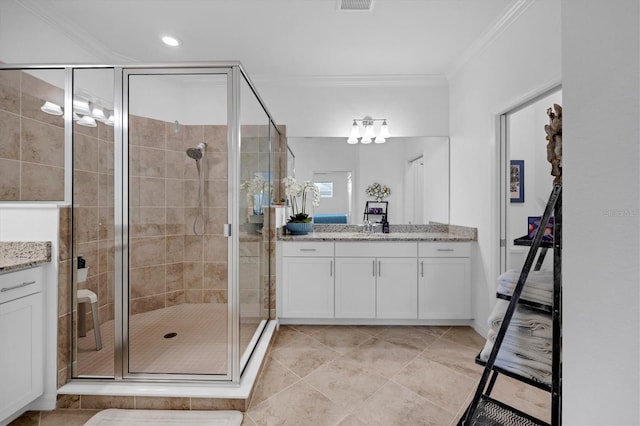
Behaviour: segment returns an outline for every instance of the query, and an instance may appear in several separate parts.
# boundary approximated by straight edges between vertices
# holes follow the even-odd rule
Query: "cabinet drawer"
[[[370,242],[336,242],[336,256],[345,257],[416,257],[417,253],[417,246],[415,242],[391,242],[374,241]]]
[[[0,303],[3,303],[42,291],[43,286],[42,271],[42,267],[32,268],[8,273],[0,275]]]
[[[283,256],[290,257],[334,257],[334,242],[283,242]]]
[[[470,257],[470,243],[466,242],[421,242],[418,246],[418,257]]]

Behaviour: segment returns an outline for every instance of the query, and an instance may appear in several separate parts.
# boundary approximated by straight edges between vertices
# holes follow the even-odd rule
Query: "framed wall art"
[[[510,203],[523,203],[525,199],[524,196],[524,160],[510,160]]]

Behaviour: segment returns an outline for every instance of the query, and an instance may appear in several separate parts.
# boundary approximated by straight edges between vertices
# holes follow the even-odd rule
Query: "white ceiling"
[[[289,76],[389,76],[444,75],[479,45],[482,39],[498,30],[512,9],[526,0],[375,0],[373,10],[362,12],[338,11],[338,0],[17,0],[22,4],[62,29],[77,42],[95,52],[106,63],[240,60],[252,75],[276,78]],[[175,49],[164,46],[158,38],[165,33],[174,34],[182,40],[183,45]]]

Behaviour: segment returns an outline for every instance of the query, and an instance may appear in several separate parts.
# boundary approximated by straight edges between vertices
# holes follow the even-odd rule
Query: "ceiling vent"
[[[373,8],[373,4],[375,0],[338,0],[338,9],[341,11],[371,11]]]

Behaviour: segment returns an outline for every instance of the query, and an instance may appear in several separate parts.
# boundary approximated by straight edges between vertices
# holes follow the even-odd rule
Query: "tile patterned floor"
[[[272,425],[346,426],[357,425],[455,425],[470,398],[482,371],[473,361],[484,344],[484,339],[468,327],[343,326],[281,326],[277,334],[256,387],[249,409],[245,414],[243,426]],[[506,378],[500,378],[492,395],[548,422],[550,398],[548,393]],[[47,426],[54,425],[80,425],[94,414],[88,410],[58,410],[51,412],[29,412],[11,425]]]
[[[382,425],[455,425],[470,399],[483,370],[472,361],[484,345],[484,339],[469,327],[281,326],[245,417],[244,425]],[[519,408],[548,421],[550,398],[548,393],[506,378],[500,378],[493,393]]]

